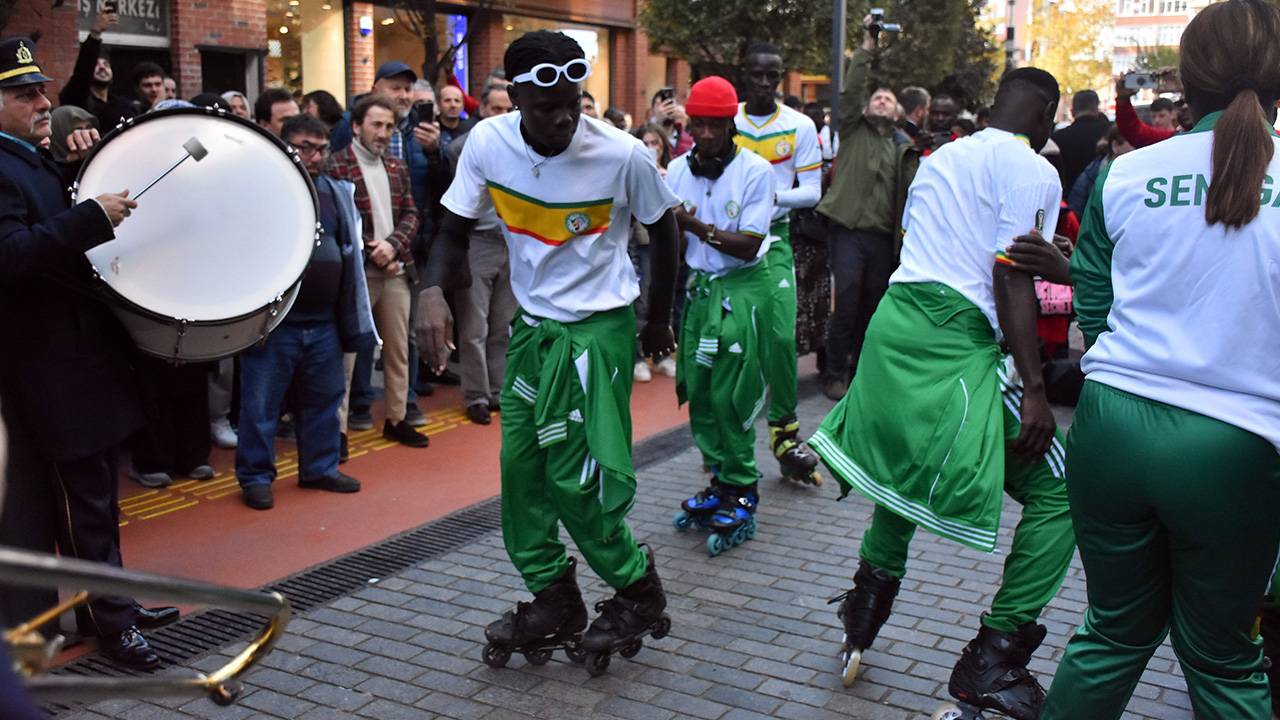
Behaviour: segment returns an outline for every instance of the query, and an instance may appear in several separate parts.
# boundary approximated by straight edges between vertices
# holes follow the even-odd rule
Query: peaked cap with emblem
[[[0,88],[5,88],[40,83],[52,82],[52,79],[44,75],[36,62],[34,54],[35,44],[31,39],[24,37],[17,37],[0,40]]]

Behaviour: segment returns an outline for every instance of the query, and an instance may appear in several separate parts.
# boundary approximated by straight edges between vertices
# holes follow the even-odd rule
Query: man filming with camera
[[[835,308],[828,326],[826,372],[823,381],[824,394],[835,400],[844,397],[852,371],[856,368],[865,331],[874,310],[888,286],[888,279],[897,264],[902,213],[907,191],[919,162],[920,148],[904,133],[895,127],[897,99],[892,89],[880,87],[867,97],[868,68],[877,44],[877,34],[885,29],[882,14],[873,13],[864,17],[864,39],[848,64],[836,124],[841,140],[829,191],[816,210],[830,220],[829,259],[835,282]]]

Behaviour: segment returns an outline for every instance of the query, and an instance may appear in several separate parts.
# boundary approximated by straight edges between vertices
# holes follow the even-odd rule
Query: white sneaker
[[[644,360],[640,360],[634,365],[633,377],[634,381],[646,383],[652,381],[652,375],[649,367]]]
[[[662,374],[672,378],[676,377],[677,371],[677,367],[675,359],[669,356],[657,363],[656,369]]]
[[[222,417],[212,421],[210,426],[211,440],[219,448],[230,449],[237,448],[238,440],[237,434],[231,426],[228,418]]]

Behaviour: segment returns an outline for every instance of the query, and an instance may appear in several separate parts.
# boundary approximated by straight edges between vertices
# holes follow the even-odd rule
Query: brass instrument
[[[232,704],[241,692],[240,677],[271,651],[287,626],[291,613],[290,603],[281,593],[245,590],[117,568],[101,564],[0,546],[0,583],[34,587],[69,587],[79,590],[71,599],[4,633],[4,639],[30,694],[41,702],[93,701],[123,697],[194,696],[206,695],[219,706]],[[167,674],[139,677],[96,677],[47,675],[45,671],[62,647],[62,636],[48,642],[34,629],[87,602],[91,593],[157,598],[181,604],[200,604],[254,612],[268,617],[269,621],[243,651],[218,670],[208,674],[190,670],[181,675]]]

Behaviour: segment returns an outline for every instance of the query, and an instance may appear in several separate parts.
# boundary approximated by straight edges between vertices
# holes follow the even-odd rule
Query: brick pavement
[[[516,655],[506,670],[491,670],[480,661],[484,625],[527,595],[509,563],[497,533],[295,619],[275,652],[251,676],[239,704],[221,709],[205,699],[107,702],[63,716],[74,720],[200,718],[235,720],[242,718],[457,718],[462,719],[551,718],[747,720],[753,718],[901,720],[927,717],[946,697],[945,685],[960,648],[975,634],[978,613],[989,605],[1004,555],[984,555],[922,532],[914,540],[908,574],[890,620],[865,660],[855,687],[842,689],[837,673],[841,630],[828,599],[848,588],[856,564],[855,548],[871,514],[871,504],[856,494],[837,504],[833,480],[818,490],[779,483],[761,431],[756,452],[766,472],[757,538],[718,557],[708,558],[702,533],[676,533],[669,522],[680,501],[704,485],[696,452],[691,449],[640,470],[640,493],[630,521],[637,538],[654,545],[674,627],[667,639],[652,641],[631,662],[615,657],[607,676],[593,679],[558,652],[550,664],[533,668]],[[1152,659],[1125,718],[1191,719],[1183,678],[1167,642]],[[1085,605],[1083,574],[1075,562],[1063,588],[1042,618],[1050,634],[1031,665],[1046,686]],[[817,395],[801,402],[801,417],[809,431],[832,404]],[[608,588],[583,565],[580,578],[589,605],[608,595]],[[193,665],[210,671],[241,647],[236,645]],[[1001,552],[1008,550],[1008,531],[1001,533]],[[1017,515],[1007,512],[1005,528],[1012,527]]]

